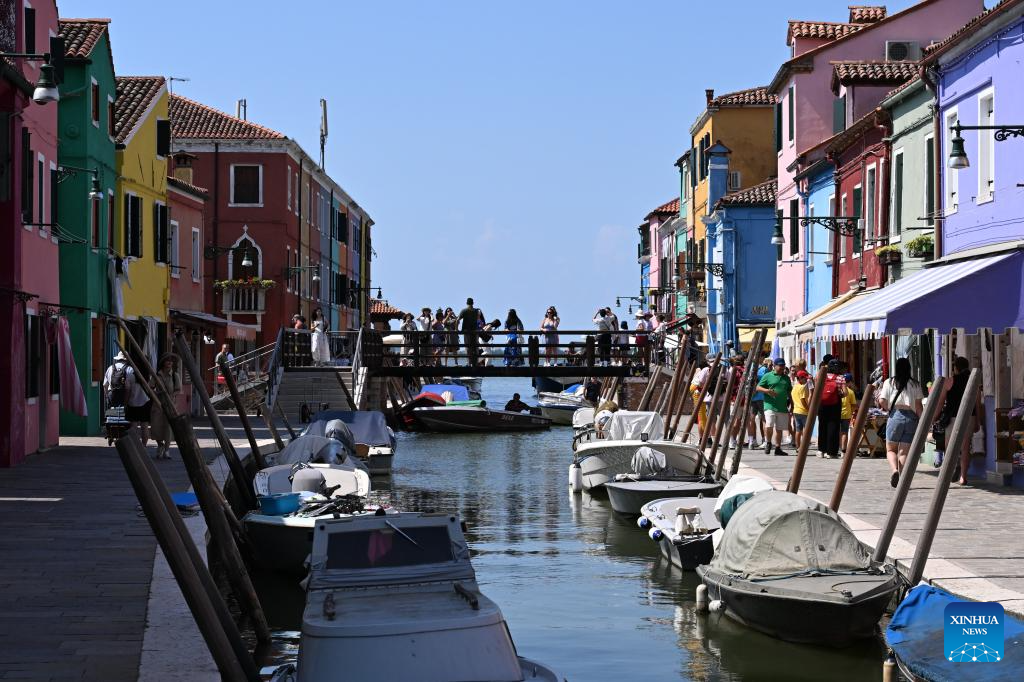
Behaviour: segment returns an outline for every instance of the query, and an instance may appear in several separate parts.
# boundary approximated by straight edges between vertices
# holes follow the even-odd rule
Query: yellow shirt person
[[[801,383],[799,379],[792,387],[791,395],[791,399],[793,406],[793,415],[807,415],[808,411],[808,384],[806,380]]]
[[[841,404],[841,420],[846,421],[851,420],[857,404],[857,400],[854,394],[853,390],[847,390]]]

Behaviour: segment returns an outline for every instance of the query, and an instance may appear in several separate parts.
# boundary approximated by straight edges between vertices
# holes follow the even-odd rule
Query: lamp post
[[[995,131],[993,136],[996,141],[1001,142],[1013,137],[1024,137],[1024,125],[980,126],[963,126],[958,120],[950,129],[954,134],[950,142],[950,154],[948,160],[948,167],[957,170],[966,168],[970,166],[970,162],[965,150],[964,139],[961,134],[963,130],[976,130],[980,131],[987,130]]]
[[[240,246],[224,247],[213,245],[207,245],[204,250],[204,258],[211,260],[215,259],[220,255],[227,253],[232,253],[239,250],[243,250],[243,258],[241,262],[241,267],[252,267],[253,263],[249,251],[248,246]]]
[[[39,75],[33,91],[32,98],[35,103],[42,105],[60,100],[60,95],[58,87],[60,83],[60,76],[63,70],[63,62],[65,50],[64,38],[59,36],[51,36],[49,40],[49,51],[44,53],[22,53],[0,52],[0,58],[13,59],[25,59],[31,61],[42,61],[39,71]]]
[[[321,280],[319,273],[320,265],[311,265],[309,266],[291,266],[285,267],[282,273],[282,277],[285,279],[289,279],[293,275],[301,272],[313,270],[313,274],[311,279],[313,283],[319,283]]]

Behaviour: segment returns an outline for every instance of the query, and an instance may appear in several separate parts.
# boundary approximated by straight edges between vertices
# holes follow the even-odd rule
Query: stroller
[[[507,337],[507,342],[504,350],[503,361],[504,366],[508,367],[513,366],[523,366],[523,360],[520,345],[518,339],[518,334],[514,333],[510,333]]]

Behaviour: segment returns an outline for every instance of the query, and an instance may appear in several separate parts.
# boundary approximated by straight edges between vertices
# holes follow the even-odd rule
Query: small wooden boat
[[[413,411],[413,417],[427,430],[439,432],[484,432],[538,430],[549,429],[551,420],[541,416],[525,413],[513,412],[474,406],[444,406],[442,407],[422,407]]]
[[[732,515],[710,564],[696,568],[712,600],[719,600],[730,618],[781,640],[843,647],[858,639],[875,635],[882,614],[898,588],[900,579],[893,565],[877,563],[842,520],[826,506],[792,493],[773,490],[755,494]]]
[[[693,570],[699,565],[708,563],[712,559],[714,552],[713,534],[722,527],[714,512],[716,498],[663,498],[647,503],[642,507],[638,525],[647,532],[650,538],[659,544],[662,554],[673,564],[684,570]]]

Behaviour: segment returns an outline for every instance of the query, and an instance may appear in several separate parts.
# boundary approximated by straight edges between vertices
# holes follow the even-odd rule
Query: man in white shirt
[[[148,396],[138,380],[133,369],[128,363],[123,351],[119,351],[113,361],[104,374],[103,385],[105,391],[108,395],[117,386],[112,386],[115,372],[123,372],[124,376],[123,396],[125,413],[125,419],[138,428],[144,447],[148,444],[149,436],[149,421],[150,401]]]
[[[601,364],[607,366],[610,364],[611,354],[612,331],[614,330],[610,309],[606,308],[600,308],[592,319],[598,332],[597,337],[598,350]]]

